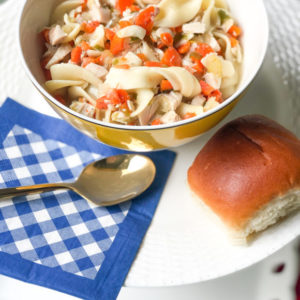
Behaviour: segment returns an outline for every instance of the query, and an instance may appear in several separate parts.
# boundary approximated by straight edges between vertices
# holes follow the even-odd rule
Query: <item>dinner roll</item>
[[[257,115],[249,115],[237,119],[228,123],[217,132],[203,148],[188,171],[188,182],[191,189],[196,195],[198,199],[216,215],[228,229],[235,243],[245,243],[250,235],[263,230],[294,211],[300,209],[300,140],[289,131],[277,123],[263,116]]]

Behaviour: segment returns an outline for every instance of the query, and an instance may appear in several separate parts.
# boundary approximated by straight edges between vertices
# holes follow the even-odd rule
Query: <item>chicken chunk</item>
[[[50,69],[51,66],[60,62],[70,53],[71,53],[72,49],[72,48],[69,44],[65,44],[65,45],[60,46],[56,51],[55,53],[49,61],[46,66],[46,69]]]
[[[174,111],[170,111],[168,112],[161,117],[160,120],[163,124],[168,124],[179,121],[181,120],[180,116]]]
[[[56,25],[56,26],[50,29],[49,34],[49,38],[50,44],[54,46],[62,43],[67,35],[62,29],[60,25]]]
[[[94,74],[99,78],[101,78],[105,76],[108,72],[107,69],[97,64],[93,63],[90,63],[84,68],[90,71]]]

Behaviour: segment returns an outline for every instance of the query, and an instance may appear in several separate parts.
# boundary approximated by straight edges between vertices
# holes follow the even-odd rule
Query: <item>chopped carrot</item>
[[[215,97],[217,102],[222,103],[224,101],[222,95],[222,94],[219,90],[215,90],[208,96],[213,97]]]
[[[122,20],[119,22],[120,28],[124,28],[132,25],[134,24],[130,21],[126,20]]]
[[[180,55],[175,48],[171,47],[169,47],[165,52],[161,61],[164,64],[170,66],[181,66],[182,64],[182,60]]]
[[[177,26],[179,27],[175,27],[175,32],[177,33],[181,33],[182,31],[182,26]]]
[[[103,99],[109,100],[110,103],[114,105],[118,104],[122,104],[126,102],[128,101],[126,100],[130,100],[130,98],[127,92],[127,91],[120,89],[112,89],[103,97],[99,99],[105,98]]]
[[[43,38],[45,42],[50,43],[49,35],[49,31],[51,31],[47,28],[45,29],[41,32]]]
[[[166,45],[162,42],[158,41],[157,46],[158,49],[161,49],[165,47]]]
[[[96,100],[96,108],[102,110],[106,110],[108,107],[108,103],[105,102],[106,99],[108,99],[104,96],[105,97],[102,97]]]
[[[87,51],[91,49],[90,45],[85,41],[83,40],[81,43],[81,47],[83,51]]]
[[[130,100],[130,98],[126,90],[118,89],[117,91],[119,99],[120,99],[121,103],[126,103],[127,105],[127,100]]]
[[[201,80],[200,81],[201,88],[202,90],[202,94],[205,96],[210,96],[211,94],[215,89],[207,83],[205,81]]]
[[[54,95],[54,98],[64,105],[67,105],[67,101],[60,95]]]
[[[151,125],[154,126],[161,125],[162,123],[160,119],[156,119],[152,121]]]
[[[110,41],[112,41],[115,35],[115,32],[108,28],[105,28],[105,34],[106,38]]]
[[[151,67],[162,67],[165,65],[160,62],[150,61],[146,61],[144,64],[144,66]]]
[[[196,113],[186,113],[183,117],[184,120],[192,118],[196,116]]]
[[[169,82],[171,81],[166,80],[162,80],[160,86],[160,90],[162,91],[166,91],[173,90],[173,87],[171,83]]]
[[[86,33],[93,33],[100,24],[100,22],[96,21],[92,21],[88,22],[83,22],[81,25],[81,30],[85,32]]]
[[[50,70],[49,70],[45,68],[48,63],[50,59],[50,57],[46,57],[42,59],[40,63],[42,69],[44,74],[45,78],[47,81],[52,79],[52,78]]]
[[[82,60],[82,65],[80,66],[85,67],[89,64],[92,63],[97,63],[96,58],[90,57],[84,57]]]
[[[167,32],[163,33],[160,35],[162,43],[167,46],[169,47],[173,46],[173,38],[171,34]]]
[[[82,11],[86,9],[87,8],[87,4],[88,0],[83,0],[81,5]]]
[[[237,46],[238,44],[238,40],[235,38],[231,36],[230,37],[230,41],[232,49],[233,48]]]
[[[130,12],[136,12],[140,11],[140,7],[136,5],[132,5],[128,8],[132,11]]]
[[[111,51],[113,55],[116,55],[120,53],[125,50],[128,46],[129,45],[128,38],[119,38],[118,35],[115,35],[111,41],[110,47],[110,51]]]
[[[72,62],[77,64],[81,63],[81,60],[82,48],[78,46],[74,48],[73,47],[71,54],[71,60]]]
[[[120,69],[130,69],[130,65],[126,64],[122,64],[120,65],[116,65],[113,67]]]
[[[177,50],[180,54],[185,54],[189,52],[191,46],[191,42],[187,41],[189,42],[187,42],[179,47]]]
[[[193,67],[196,71],[198,73],[201,75],[203,75],[206,69],[205,67],[199,59],[197,62],[196,60],[196,63]]]
[[[208,44],[204,43],[198,43],[196,48],[196,52],[200,54],[202,56],[200,57],[205,57],[207,54],[215,52],[214,51]]]
[[[115,5],[118,10],[123,14],[124,11],[132,5],[134,4],[134,0],[117,0]]]
[[[195,63],[198,63],[196,62],[201,61],[202,57],[198,52],[192,52],[190,55],[190,60]]]
[[[158,13],[158,9],[153,6],[151,6],[141,11],[137,16],[135,20],[135,24],[142,27],[146,30],[147,34],[150,34],[154,25],[154,18]]]
[[[144,62],[148,60],[145,54],[142,53],[138,53],[137,56]]]
[[[232,35],[232,36],[236,38],[240,36],[242,32],[241,28],[239,26],[235,25],[233,25],[233,27],[232,25],[228,31],[228,33]]]

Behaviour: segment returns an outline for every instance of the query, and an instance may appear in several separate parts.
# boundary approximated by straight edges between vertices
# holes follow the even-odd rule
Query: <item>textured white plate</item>
[[[203,145],[215,131],[215,129],[193,143],[178,149],[178,156],[154,219],[138,255],[125,282],[125,286],[171,286],[203,281],[224,276],[242,269],[263,259],[281,248],[300,234],[300,213],[293,216],[264,232],[248,247],[235,247],[231,246],[223,233],[208,219],[199,206],[191,197],[186,184],[186,171]],[[16,49],[16,29],[11,21],[16,19],[18,7],[22,0],[10,0],[0,6],[0,30],[0,104],[8,96],[12,97],[25,105],[45,113],[54,114],[31,84],[22,69]],[[291,103],[292,96],[281,78],[281,75],[275,67],[271,54],[269,53],[262,69],[246,96],[230,116],[223,123],[238,116],[253,113],[259,113],[270,117],[296,132],[296,123],[297,109]]]

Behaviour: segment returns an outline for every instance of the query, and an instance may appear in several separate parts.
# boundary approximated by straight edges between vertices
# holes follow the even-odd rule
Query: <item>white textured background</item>
[[[233,117],[242,113],[260,110],[267,115],[276,115],[277,119],[290,128],[299,135],[300,121],[300,0],[264,0],[269,14],[271,28],[269,53],[266,62],[254,88],[250,89],[249,94],[232,115]],[[260,264],[242,272],[223,279],[191,286],[165,289],[123,289],[120,295],[120,300],[131,299],[164,299],[213,300],[217,299],[234,300],[270,300],[268,299],[292,300],[292,280],[295,276],[296,257],[291,244],[279,253]],[[15,25],[18,13],[18,7],[23,0],[9,0],[0,6],[0,39],[1,43],[0,52],[0,104],[9,96],[40,111],[49,113],[54,115],[44,101],[31,102],[40,97],[27,78],[20,62],[16,45]],[[146,240],[143,247],[146,252],[139,256],[128,279],[131,285],[138,280],[141,284],[149,280],[159,280],[163,272],[171,273],[172,269],[182,268],[182,274],[190,271],[194,263],[193,258],[188,261],[189,266],[184,268],[180,259],[183,249],[177,249],[172,246],[176,240],[176,233],[170,233],[170,245],[164,249],[170,251],[169,255],[178,256],[178,265],[172,263],[172,260],[164,262],[163,266],[151,265],[152,257],[151,250],[157,250],[156,245],[150,243],[166,243],[165,239],[161,240],[154,227]],[[17,299],[38,299],[43,295],[51,295],[52,299],[71,299],[71,297],[41,288],[20,283],[10,279],[4,279],[0,279],[0,300]],[[291,260],[284,276],[274,278],[271,274],[270,270],[272,261],[279,262],[284,259]],[[273,107],[265,107],[258,101],[264,99],[262,92],[267,96],[273,95],[278,100],[268,103],[278,105],[277,101],[282,101],[276,109],[283,111],[274,111]],[[194,268],[189,276],[181,276],[194,280],[198,276]],[[254,96],[258,98],[250,105],[248,100]],[[284,83],[285,87],[280,87],[280,80]],[[183,239],[188,241],[189,232]],[[276,75],[274,63],[280,76]],[[154,269],[154,274],[149,274],[149,270]],[[288,120],[286,117],[286,112],[290,112]],[[164,271],[164,266],[171,269]],[[190,247],[185,251],[191,251]],[[202,246],[196,244],[197,248]],[[156,276],[155,272],[160,275]]]

